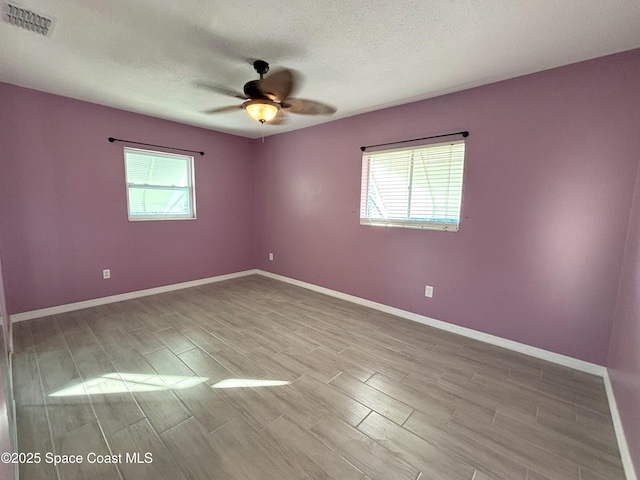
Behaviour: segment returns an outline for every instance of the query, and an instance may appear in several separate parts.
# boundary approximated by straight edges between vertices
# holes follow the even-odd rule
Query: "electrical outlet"
[[[433,296],[433,286],[427,286],[429,285],[425,286],[425,297],[432,298]]]
[[[272,261],[274,260],[274,256],[273,253],[269,253],[269,260]]]
[[[103,269],[102,273],[103,277],[103,279],[110,279],[110,269]]]

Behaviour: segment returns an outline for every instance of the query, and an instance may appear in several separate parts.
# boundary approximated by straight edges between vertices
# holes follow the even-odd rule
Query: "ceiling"
[[[222,84],[240,91],[244,83],[258,77],[250,63],[256,59],[300,71],[305,80],[295,95],[335,105],[337,112],[333,117],[290,115],[287,125],[264,125],[264,135],[280,133],[390,106],[402,104],[634,48],[640,47],[640,0],[269,0],[20,0],[12,3],[54,19],[52,32],[45,37],[0,21],[0,81],[251,138],[260,137],[262,127],[241,110],[210,116],[201,111],[242,102],[198,87],[197,82]]]

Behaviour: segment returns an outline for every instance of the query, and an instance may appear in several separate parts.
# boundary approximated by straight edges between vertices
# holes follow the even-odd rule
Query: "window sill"
[[[430,230],[452,232],[457,232],[459,229],[459,224],[426,223],[415,222],[399,222],[379,220],[367,220],[361,219],[359,224],[366,226],[383,227],[400,228],[424,230]]]
[[[136,222],[157,221],[161,221],[184,220],[196,220],[196,217],[172,217],[163,216],[159,217],[128,217],[128,222]]]

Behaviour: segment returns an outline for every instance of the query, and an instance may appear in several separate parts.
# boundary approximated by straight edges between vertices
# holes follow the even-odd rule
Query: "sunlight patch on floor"
[[[142,392],[157,391],[175,389],[188,389],[209,379],[207,377],[164,375],[157,375],[126,373],[110,373],[87,380],[71,386],[66,387],[49,395],[51,397],[110,394],[130,392]]]
[[[146,392],[181,389],[187,389],[207,381],[208,377],[167,375],[160,375],[125,373],[120,374],[113,372],[65,387],[49,395],[51,397],[79,396],[88,395],[101,395],[131,392]],[[289,381],[234,378],[230,378],[219,381],[211,388],[222,389],[236,388],[267,387],[289,385]]]
[[[274,380],[243,379],[237,378],[231,379],[226,379],[216,383],[211,387],[220,389],[235,388],[261,387],[278,386],[287,385],[291,382],[286,381]]]

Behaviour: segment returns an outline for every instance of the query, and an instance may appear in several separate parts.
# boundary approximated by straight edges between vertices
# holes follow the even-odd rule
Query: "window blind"
[[[129,219],[134,220],[159,219],[195,218],[193,200],[193,173],[192,168],[193,158],[188,156],[125,148],[125,167],[128,199]]]
[[[458,141],[414,147],[363,153],[360,222],[364,225],[372,225],[457,231],[459,226],[461,206],[465,148],[464,140]]]

